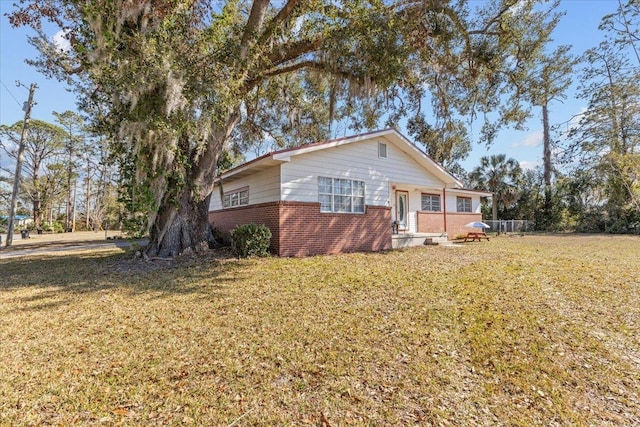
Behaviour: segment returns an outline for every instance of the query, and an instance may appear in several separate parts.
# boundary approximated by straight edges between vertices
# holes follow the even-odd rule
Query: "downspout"
[[[443,188],[443,212],[444,218],[444,233],[447,234],[447,219],[446,200],[446,190],[447,189]]]

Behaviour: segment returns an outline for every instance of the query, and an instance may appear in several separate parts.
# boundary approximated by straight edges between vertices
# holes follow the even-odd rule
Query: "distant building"
[[[33,223],[33,218],[28,215],[15,215],[14,218],[14,228],[18,229],[19,228],[23,228],[28,226],[28,225]],[[8,223],[9,217],[9,215],[0,215],[0,221]]]

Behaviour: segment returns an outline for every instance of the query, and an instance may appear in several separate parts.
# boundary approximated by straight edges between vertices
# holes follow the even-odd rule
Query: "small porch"
[[[393,225],[392,248],[415,246],[432,243],[446,242],[453,239],[455,235],[465,234],[470,230],[464,226],[469,222],[482,220],[480,197],[491,194],[458,188],[451,188],[396,182],[392,182],[390,187],[391,195],[390,200]]]
[[[448,242],[447,235],[442,233],[428,233],[410,232],[404,233],[402,232],[397,234],[392,234],[392,248],[394,249],[419,246],[428,245],[440,244]]]

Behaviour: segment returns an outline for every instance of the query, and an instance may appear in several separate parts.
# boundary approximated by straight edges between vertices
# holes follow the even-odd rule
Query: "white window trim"
[[[386,143],[378,142],[378,157],[386,159],[388,156],[387,145]]]
[[[318,176],[318,200],[321,204],[320,209],[321,213],[334,213],[357,214],[364,214],[366,209],[365,201],[366,193],[366,185],[364,181],[345,178],[335,178],[322,176]],[[351,182],[351,195],[336,193],[335,190],[335,182],[341,180]],[[351,202],[350,204],[351,210],[347,211],[336,210],[336,197],[349,197]],[[327,179],[331,180],[331,192],[329,193],[320,191],[320,179]],[[322,208],[321,196],[329,196],[331,201],[331,209],[327,210]],[[363,191],[362,195],[353,194],[355,186],[354,183],[361,183]],[[362,211],[354,210],[357,205],[353,202],[357,199],[362,199]]]
[[[473,213],[473,207],[472,198],[470,197],[457,196],[456,199],[456,211],[462,213]],[[459,207],[459,201],[462,200],[468,200],[469,206],[469,210],[460,210]]]
[[[421,193],[421,210],[425,212],[442,212],[442,199],[441,195],[432,193]],[[423,198],[426,196],[439,199],[438,200],[438,210],[427,209],[427,210],[424,209],[424,205]]]
[[[247,206],[249,203],[249,186],[244,187],[230,191],[224,193],[223,200],[223,208],[230,208],[242,206]]]

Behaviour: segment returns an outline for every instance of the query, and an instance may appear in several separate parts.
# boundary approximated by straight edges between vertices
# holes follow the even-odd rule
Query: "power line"
[[[16,98],[9,89],[4,83],[1,79],[0,82],[4,87],[12,98],[15,100],[18,105],[18,106],[22,107],[22,105]]]

